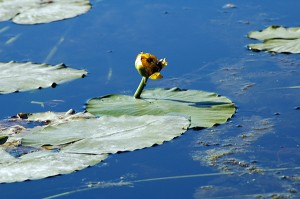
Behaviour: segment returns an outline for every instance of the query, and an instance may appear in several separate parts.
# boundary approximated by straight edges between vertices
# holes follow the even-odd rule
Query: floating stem
[[[143,76],[139,85],[134,95],[135,98],[139,99],[141,94],[143,90],[146,85],[148,78],[149,77],[145,77]]]

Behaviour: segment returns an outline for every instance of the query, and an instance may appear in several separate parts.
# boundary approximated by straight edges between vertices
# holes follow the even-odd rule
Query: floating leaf
[[[235,106],[228,98],[212,93],[194,90],[181,90],[177,88],[169,89],[163,89],[160,88],[156,89],[143,91],[142,96],[141,94],[142,99],[136,99],[130,96],[120,95],[110,95],[102,97],[94,98],[88,101],[86,108],[87,111],[95,115],[110,115],[114,116],[127,115],[139,116],[146,115],[154,115],[179,114],[189,116],[191,117],[191,128],[196,127],[211,127],[216,124],[220,124],[226,122],[235,112]]]
[[[266,51],[282,53],[300,53],[300,27],[289,28],[285,28],[280,26],[271,26],[261,31],[254,31],[249,33],[248,36],[249,38],[256,39],[263,41],[263,43],[257,44],[252,44],[248,45],[249,50]]]
[[[78,154],[66,153],[62,152],[50,151],[45,150],[29,153],[18,158],[15,158],[7,153],[7,152],[0,148],[0,183],[17,182],[27,180],[31,180],[44,178],[61,174],[67,174],[87,167],[96,164],[108,156],[105,154],[100,155]]]
[[[97,163],[106,158],[108,154],[126,151],[131,151],[148,147],[168,141],[184,133],[190,125],[190,121],[186,118],[181,116],[138,116],[140,117],[128,116],[117,117],[109,116],[105,116],[98,118],[85,113],[75,113],[69,111],[66,113],[56,113],[50,112],[34,114],[27,114],[27,120],[32,121],[49,122],[44,126],[37,126],[31,129],[30,128],[24,129],[9,137],[11,143],[6,142],[5,145],[0,145],[0,183],[9,182],[13,182],[38,179],[61,174],[65,174],[88,167]],[[17,139],[21,138],[21,142]]]
[[[16,0],[2,0],[0,3],[0,21],[4,21],[12,19],[13,22],[20,24],[29,24],[48,23],[54,21],[61,20],[74,17],[82,14],[86,12],[91,9],[91,3],[87,0],[28,0],[24,1]]]
[[[171,140],[175,137],[179,136],[186,131],[190,124],[190,122],[187,118],[180,116],[153,116],[145,115],[140,117],[128,116],[115,117],[111,116],[103,116],[98,118],[74,121],[67,122],[56,126],[50,126],[32,133],[31,135],[27,135],[23,138],[22,143],[25,146],[39,147],[45,145],[66,145],[60,151],[72,153],[101,154],[135,150],[150,147],[156,144],[162,144],[163,142]]]
[[[52,66],[45,64],[34,64],[30,62],[24,63],[9,62],[7,63],[0,63],[0,94],[12,93],[12,92],[29,90],[34,89],[49,87],[54,87],[58,84],[72,79],[84,77],[88,73],[84,70],[78,70],[66,67],[64,64],[60,64]]]

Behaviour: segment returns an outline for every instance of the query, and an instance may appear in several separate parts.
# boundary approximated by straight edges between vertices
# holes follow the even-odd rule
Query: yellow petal
[[[162,59],[160,59],[159,62],[161,63],[162,67],[163,68],[168,65],[168,61],[167,63],[166,58]]]
[[[153,73],[151,76],[149,76],[150,79],[155,80],[163,78],[163,76],[158,72]]]

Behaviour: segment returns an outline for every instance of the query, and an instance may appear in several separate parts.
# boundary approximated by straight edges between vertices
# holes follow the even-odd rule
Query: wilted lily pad
[[[50,87],[54,87],[58,84],[72,79],[85,77],[84,76],[88,73],[84,70],[78,70],[66,67],[64,64],[60,64],[52,66],[45,64],[35,64],[30,62],[24,63],[9,62],[7,63],[0,63],[0,94],[5,94],[20,91]]]
[[[54,21],[70,18],[80,15],[90,10],[91,6],[89,0],[28,0],[24,1],[16,0],[2,0],[0,3],[0,21],[3,21],[12,19],[13,22],[20,24],[29,24],[48,23]]]
[[[59,113],[45,112],[47,113],[32,114],[28,115],[28,121],[38,121],[43,122],[48,121],[47,125],[24,129],[20,131],[15,135],[10,135],[9,142],[13,142],[4,145],[0,145],[0,183],[38,179],[61,174],[66,174],[95,164],[106,158],[108,154],[126,151],[131,151],[148,147],[168,141],[182,134],[188,129],[190,122],[186,117],[178,116],[152,116],[146,115],[137,117],[133,116],[124,116],[120,117],[104,116],[99,118],[83,113],[74,114],[70,113]],[[21,142],[14,142],[17,140],[21,138]],[[18,151],[16,156],[14,151]]]
[[[254,31],[249,33],[248,36],[249,38],[256,39],[263,41],[263,43],[256,44],[252,44],[248,45],[249,50],[266,51],[282,53],[300,53],[300,27],[289,28],[285,28],[280,26],[271,26],[261,31]]]
[[[52,111],[37,113],[32,113],[34,114],[28,113],[20,113],[16,116],[23,119],[26,119],[26,121],[35,122],[42,122],[47,123],[48,126],[52,126],[56,125],[70,121],[77,120],[82,120],[86,119],[95,118],[95,116],[89,113],[85,112],[81,112],[77,113],[72,109],[68,110],[70,111],[64,112],[50,112]]]
[[[111,95],[90,99],[85,107],[87,111],[95,115],[110,115],[114,116],[129,115],[137,116],[148,115],[185,115],[191,118],[191,128],[196,127],[211,127],[216,124],[220,124],[226,122],[235,112],[235,105],[227,98],[213,93],[194,90],[182,90],[177,88],[169,89],[163,89],[160,88],[156,89],[143,91],[140,99],[136,99],[131,96],[119,95]]]

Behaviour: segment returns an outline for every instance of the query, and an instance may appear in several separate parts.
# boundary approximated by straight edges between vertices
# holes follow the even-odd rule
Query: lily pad
[[[91,3],[87,0],[28,0],[24,1],[14,0],[2,0],[0,3],[0,21],[4,21],[12,19],[12,21],[18,24],[29,24],[48,23],[54,21],[61,20],[74,17],[85,13],[91,9]]]
[[[190,124],[190,122],[187,118],[180,116],[155,116],[145,115],[140,117],[130,116],[123,116],[119,117],[107,116],[103,116],[99,118],[88,119],[68,122],[54,126],[49,126],[41,130],[39,128],[36,132],[33,128],[32,134],[24,136],[22,140],[22,145],[24,146],[39,147],[45,145],[53,145],[51,146],[65,145],[61,150],[62,152],[92,154],[98,154],[115,153],[125,151],[131,151],[148,147],[168,141],[180,135],[186,131]]]
[[[44,150],[26,154],[18,158],[16,158],[10,155],[4,150],[0,148],[0,153],[1,157],[0,164],[0,183],[18,182],[28,180],[32,180],[44,178],[61,174],[66,174],[85,168],[89,166],[94,165],[105,159],[108,156],[105,154],[98,155],[78,154],[73,154],[61,152],[52,151]]]
[[[136,99],[131,96],[121,95],[109,95],[92,99],[87,102],[86,109],[87,111],[95,115],[110,115],[114,116],[129,115],[135,116],[150,115],[185,115],[191,118],[191,128],[198,127],[196,128],[211,127],[217,124],[225,123],[235,112],[235,107],[231,100],[223,96],[219,96],[215,93],[206,92],[195,90],[182,90],[177,88],[169,89],[163,89],[159,88],[157,89],[143,91],[140,99]]]
[[[249,38],[256,39],[263,41],[263,43],[255,44],[249,44],[248,47],[250,50],[259,51],[267,51],[281,53],[300,53],[300,27],[286,28],[285,28],[281,26],[271,26],[261,31],[254,31],[249,33],[248,36]]]
[[[14,62],[2,63],[0,61],[0,94],[5,94],[20,91],[50,87],[54,87],[58,84],[72,79],[85,77],[84,76],[88,73],[84,70],[79,70],[66,67],[64,64],[60,64],[52,66],[45,64],[35,64],[30,62],[24,63],[18,63]]]
[[[0,183],[39,179],[61,174],[65,174],[91,166],[98,163],[106,158],[108,154],[126,151],[131,151],[163,143],[179,136],[187,130],[190,124],[189,119],[181,116],[151,116],[147,115],[138,117],[132,116],[112,117],[114,116],[105,116],[98,118],[87,113],[73,113],[69,111],[66,113],[56,113],[50,112],[34,114],[28,114],[28,121],[40,121],[42,124],[47,121],[47,125],[24,129],[19,131],[15,134],[9,134],[9,139],[4,145],[0,145]]]

